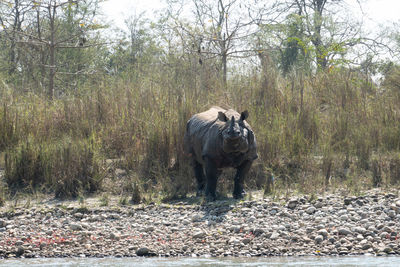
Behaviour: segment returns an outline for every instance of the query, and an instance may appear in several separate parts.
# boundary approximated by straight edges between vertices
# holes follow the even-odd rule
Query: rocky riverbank
[[[46,201],[29,208],[18,208],[2,207],[0,211],[0,258],[25,257],[101,257],[109,256],[120,257],[151,256],[260,256],[323,255],[400,255],[400,199],[397,191],[393,193],[384,193],[374,189],[356,197],[344,197],[337,194],[328,194],[317,198],[295,197],[287,201],[274,202],[268,199],[249,201],[222,200],[205,204],[191,204],[187,201],[156,205],[114,206],[101,207],[97,204],[82,204],[71,202]]]

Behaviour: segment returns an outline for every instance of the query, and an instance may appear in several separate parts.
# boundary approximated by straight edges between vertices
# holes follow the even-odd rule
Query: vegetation
[[[168,11],[152,22],[139,15],[127,20],[128,31],[111,44],[101,36],[106,26],[95,23],[98,1],[3,1],[0,5],[1,17],[0,44],[0,147],[0,200],[17,192],[33,193],[39,191],[53,194],[58,198],[75,197],[101,191],[111,191],[121,194],[120,204],[182,197],[195,191],[194,175],[182,148],[182,139],[190,116],[213,105],[229,106],[239,110],[249,109],[249,122],[256,135],[260,159],[253,167],[246,182],[248,189],[265,189],[266,193],[293,190],[310,193],[331,188],[347,188],[353,191],[376,186],[391,187],[400,182],[400,68],[395,56],[390,63],[375,60],[370,56],[358,65],[351,50],[368,42],[367,36],[346,36],[343,29],[333,29],[329,33],[340,32],[343,41],[324,45],[336,13],[325,13],[320,8],[328,8],[330,1],[319,7],[313,21],[310,17],[312,9],[305,15],[287,8],[288,22],[256,19],[257,15],[265,14],[262,8],[248,11],[255,17],[233,19],[225,12],[238,8],[236,1],[218,1],[219,18],[206,13],[208,2],[203,0],[197,7],[197,24],[205,17],[225,27],[190,24],[173,16],[176,6],[170,4]],[[390,52],[399,52],[399,33],[384,44],[367,43],[375,49],[391,48]],[[232,186],[231,173],[220,177],[223,193]],[[381,84],[375,84],[370,76],[379,71],[383,76]],[[237,26],[238,31],[231,35],[227,26],[228,22]],[[38,45],[48,39],[51,49]],[[319,29],[318,36],[310,35],[314,26]],[[115,175],[116,168],[124,170],[124,176]],[[283,12],[282,5],[275,5],[276,12]],[[105,194],[102,205],[108,205],[108,198]],[[244,35],[252,29],[256,29],[254,34]],[[320,2],[303,0],[295,3]]]

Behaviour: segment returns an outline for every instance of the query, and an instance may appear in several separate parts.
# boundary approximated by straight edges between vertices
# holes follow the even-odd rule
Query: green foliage
[[[284,75],[288,74],[294,66],[302,67],[304,72],[305,72],[310,61],[310,49],[312,49],[310,46],[310,42],[304,33],[304,20],[305,18],[297,14],[290,14],[286,22],[286,39],[283,45],[284,48],[281,54],[281,68]]]

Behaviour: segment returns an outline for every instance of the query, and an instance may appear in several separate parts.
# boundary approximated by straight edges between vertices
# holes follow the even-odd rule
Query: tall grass
[[[396,90],[396,78],[389,79],[384,88],[377,88],[358,72],[338,68],[325,73],[318,73],[311,77],[296,73],[284,79],[275,70],[262,74],[255,71],[242,75],[233,75],[225,88],[218,79],[204,78],[207,70],[196,72],[178,61],[167,67],[159,66],[151,71],[144,72],[135,79],[107,79],[95,86],[86,85],[79,95],[69,96],[50,102],[41,96],[32,94],[16,94],[8,89],[2,88],[0,104],[0,153],[0,166],[5,167],[5,178],[10,192],[18,190],[49,190],[59,197],[75,197],[81,193],[94,192],[102,189],[102,181],[105,176],[105,160],[117,158],[122,160],[122,167],[135,174],[127,177],[144,192],[160,192],[166,198],[181,197],[194,190],[194,180],[190,165],[182,151],[182,141],[187,121],[191,115],[214,105],[230,106],[240,111],[247,109],[250,113],[249,121],[256,135],[260,158],[246,181],[248,187],[270,187],[270,179],[265,177],[274,177],[276,185],[307,192],[322,189],[329,185],[358,185],[373,186],[398,183],[400,138],[399,94]],[[230,188],[232,178],[222,178]]]

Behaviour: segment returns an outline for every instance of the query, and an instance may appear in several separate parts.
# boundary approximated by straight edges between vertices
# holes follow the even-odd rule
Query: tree
[[[254,33],[252,27],[254,20],[246,13],[242,12],[242,9],[247,9],[246,4],[236,0],[220,0],[216,1],[206,0],[192,0],[193,7],[192,12],[194,16],[194,27],[192,27],[193,21],[185,21],[181,19],[174,18],[177,27],[183,30],[183,34],[189,35],[193,41],[187,45],[194,46],[190,51],[201,54],[200,63],[205,60],[217,57],[220,63],[218,68],[221,74],[223,84],[226,85],[227,79],[228,59],[234,57],[243,57],[249,50],[248,46],[246,42]]]
[[[5,27],[6,35],[11,36],[13,41],[25,51],[24,57],[20,57],[19,62],[12,62],[13,66],[20,64],[23,72],[26,69],[29,74],[33,76],[39,65],[41,80],[43,81],[47,69],[47,94],[49,99],[53,99],[55,91],[55,82],[57,73],[63,73],[69,75],[73,75],[82,74],[84,68],[78,59],[82,57],[74,57],[74,50],[92,47],[98,45],[97,36],[92,34],[103,26],[95,22],[98,6],[100,0],[84,0],[80,1],[66,0],[26,1],[22,2],[15,0],[15,3],[7,2],[7,7],[13,10],[24,11],[25,24],[21,26],[23,21],[20,18],[21,24],[11,27]],[[2,21],[10,21],[9,17],[6,16],[7,12],[4,12]],[[19,17],[14,15],[15,20]],[[68,51],[66,56],[64,51]]]
[[[18,57],[19,53],[18,54],[17,47],[18,37],[20,37],[16,34],[22,30],[22,25],[29,10],[30,10],[29,1],[25,0],[14,0],[13,2],[11,1],[4,1],[0,2],[0,25],[2,30],[0,33],[0,38],[4,39],[3,44],[6,46],[2,47],[8,52],[8,62],[7,66],[9,75],[14,74],[17,66]]]
[[[320,70],[326,69],[340,60],[345,59],[350,49],[362,43],[361,31],[362,27],[361,23],[355,20],[348,12],[348,8],[344,0],[292,0],[276,5],[274,10],[277,19],[268,25],[264,23],[260,24],[263,32],[266,29],[275,36],[278,41],[277,45],[282,52],[281,63],[283,71],[287,72],[289,67],[299,60],[307,63],[309,56],[313,57],[314,65]]]

